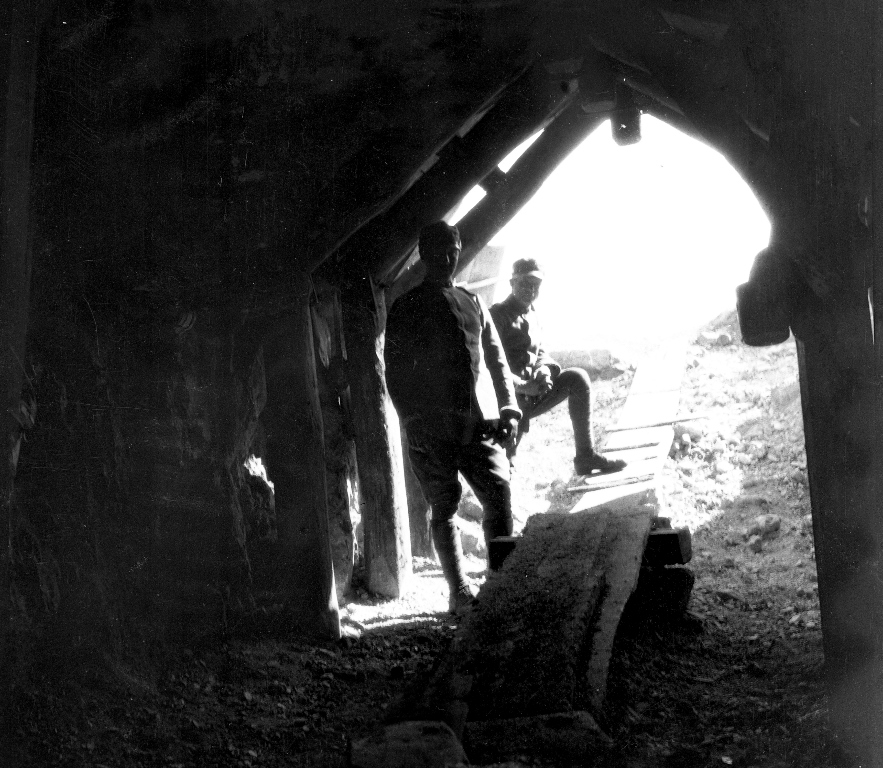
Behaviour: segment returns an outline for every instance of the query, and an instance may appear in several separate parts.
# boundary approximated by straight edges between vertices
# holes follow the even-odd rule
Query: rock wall
[[[63,295],[37,291],[28,370],[38,417],[21,450],[16,493],[15,576],[19,628],[34,631],[67,653],[131,640],[131,631],[174,640],[224,626],[231,616],[253,609],[248,551],[248,520],[256,517],[244,462],[252,446],[265,396],[261,350],[237,345],[239,338],[221,313],[189,314],[176,323],[102,328],[98,335],[87,306],[77,307]]]

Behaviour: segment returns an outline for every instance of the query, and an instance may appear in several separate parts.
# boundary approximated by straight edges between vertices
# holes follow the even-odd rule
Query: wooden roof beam
[[[497,232],[527,203],[557,166],[597,127],[608,118],[607,114],[585,115],[579,103],[574,103],[553,122],[531,146],[505,176],[504,180],[498,180],[491,191],[458,223],[462,242],[460,270],[466,267]]]
[[[509,87],[494,106],[463,138],[456,138],[438,153],[439,159],[386,211],[355,232],[320,269],[332,282],[342,282],[350,272],[362,276],[370,272],[378,283],[385,284],[407,258],[417,242],[420,230],[426,223],[443,218],[470,189],[491,173],[511,150],[550,121],[575,98],[577,87],[572,83],[552,80],[541,66],[536,65]]]

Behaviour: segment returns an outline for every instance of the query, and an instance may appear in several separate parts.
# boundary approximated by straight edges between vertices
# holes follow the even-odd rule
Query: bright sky
[[[647,114],[642,116],[642,141],[626,148],[615,145],[607,122],[590,135],[550,177],[535,196],[490,243],[506,247],[495,301],[507,296],[512,261],[532,256],[544,263],[546,275],[537,307],[542,313],[547,347],[554,350],[608,348],[629,359],[637,350],[680,332],[691,332],[720,313],[735,306],[735,286],[745,281],[756,253],[768,244],[770,225],[748,186],[721,154]],[[479,189],[468,196],[453,219],[458,220],[484,193]]]

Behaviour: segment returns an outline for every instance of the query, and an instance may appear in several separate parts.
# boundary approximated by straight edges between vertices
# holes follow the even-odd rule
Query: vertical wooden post
[[[407,439],[405,430],[401,428],[402,451],[408,515],[410,524],[411,547],[412,555],[435,559],[435,553],[431,535],[430,520],[430,507],[424,495],[411,465],[407,449]]]
[[[863,329],[854,326],[852,334],[836,333],[832,339],[809,338],[798,342],[801,386],[820,598],[831,724],[844,748],[858,756],[860,764],[875,768],[883,767],[883,616],[883,571],[880,554],[883,545],[878,488],[883,442],[879,416],[880,398],[879,387],[872,377],[870,344],[863,354],[865,366],[859,355]],[[854,365],[839,348],[851,348]],[[828,315],[826,319],[835,327],[839,318]]]
[[[272,337],[265,344],[267,404],[265,413],[268,475],[275,485],[275,500],[281,551],[279,562],[281,580],[288,604],[304,621],[305,628],[323,633],[335,639],[340,637],[340,626],[328,522],[323,426],[316,374],[310,306],[311,284],[308,274],[295,275],[294,290],[298,303],[294,312],[277,324]]]
[[[37,3],[25,3],[0,13],[0,195],[0,397],[0,533],[0,683],[0,732],[9,733],[11,729],[5,727],[13,660],[10,593],[11,567],[10,517],[12,495],[20,438],[19,414],[30,296],[31,256],[29,224],[30,182],[38,37]]]
[[[347,353],[347,367],[354,427],[362,510],[368,590],[385,597],[396,598],[405,593],[412,574],[410,538],[399,423],[386,389],[383,359],[383,331],[385,327],[385,304],[382,293],[367,278],[357,281],[342,295],[343,322]]]

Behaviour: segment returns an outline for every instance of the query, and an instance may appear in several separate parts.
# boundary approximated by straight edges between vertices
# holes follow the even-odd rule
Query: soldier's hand
[[[538,385],[541,394],[545,394],[551,390],[553,382],[550,369],[546,366],[542,366],[535,372],[535,380]]]
[[[518,429],[518,418],[514,417],[502,418],[500,419],[495,441],[505,448],[509,448],[514,446],[517,437]]]
[[[516,383],[514,389],[517,394],[529,396],[537,396],[543,393],[541,387],[540,381],[534,378],[530,380],[523,380],[519,383]]]

